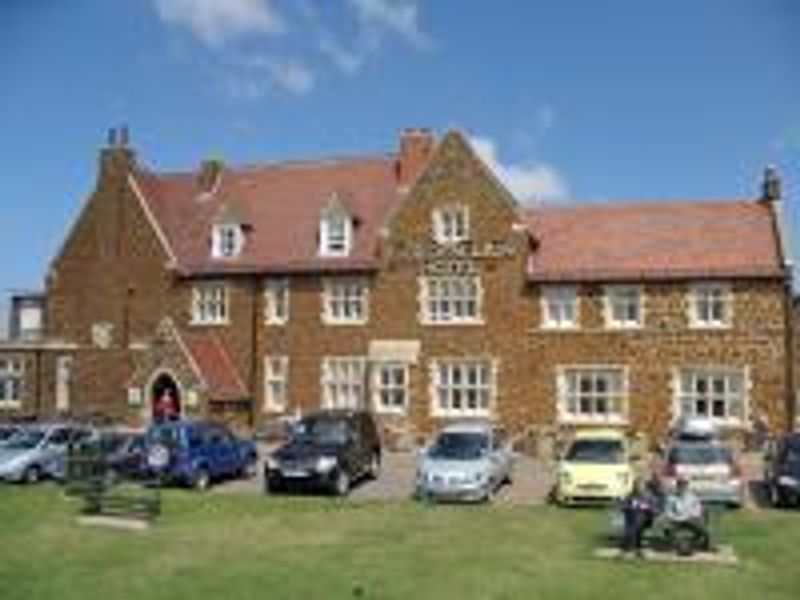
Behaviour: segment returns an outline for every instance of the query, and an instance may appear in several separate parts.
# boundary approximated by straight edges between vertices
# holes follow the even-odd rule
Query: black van
[[[765,460],[764,484],[771,504],[778,507],[800,504],[800,433],[793,433],[784,436],[772,444],[767,453]]]
[[[328,410],[307,415],[297,423],[288,442],[278,449],[267,459],[264,469],[265,493],[283,491],[295,488],[308,488],[327,491],[340,496],[347,496],[353,483],[364,478],[378,478],[381,461],[381,444],[376,425],[371,414],[365,411],[347,410]]]

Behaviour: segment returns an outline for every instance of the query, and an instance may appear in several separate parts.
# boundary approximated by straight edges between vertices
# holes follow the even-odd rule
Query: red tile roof
[[[341,270],[366,269],[374,266],[374,244],[378,231],[391,207],[400,198],[397,186],[396,161],[394,157],[371,158],[289,163],[248,168],[223,170],[219,186],[215,193],[203,197],[199,194],[195,174],[157,174],[140,170],[136,175],[136,180],[152,213],[162,229],[176,257],[179,271],[194,274],[236,272],[288,272],[302,270]],[[336,193],[356,220],[351,256],[339,258],[318,258],[318,229],[321,210]],[[210,251],[211,226],[218,215],[231,212],[242,218],[248,230],[242,254],[236,258],[212,259]]]
[[[376,247],[379,232],[391,210],[404,198],[398,182],[398,155],[362,158],[284,163],[237,169],[223,168],[219,185],[209,194],[201,195],[196,173],[160,174],[140,169],[134,174],[142,195],[176,259],[178,272],[190,275],[257,272],[266,273],[376,269]],[[645,202],[633,204],[593,204],[537,207],[519,210],[537,244],[529,259],[528,274],[533,281],[600,280],[705,277],[778,277],[782,275],[779,245],[769,205],[754,200]],[[348,257],[322,258],[317,255],[320,213],[335,194],[356,220],[353,251]],[[212,259],[210,241],[214,220],[235,214],[248,227],[243,253],[236,258]]]
[[[200,372],[200,376],[208,387],[208,391],[212,400],[226,400],[243,399],[248,396],[247,387],[239,374],[229,353],[223,342],[216,332],[208,330],[184,329],[179,334],[194,364]]]
[[[525,220],[538,245],[529,258],[528,275],[533,281],[632,280],[701,277],[780,277],[782,273],[779,246],[769,205],[752,200],[732,201],[654,202],[630,204],[594,204],[532,208],[525,211]]]

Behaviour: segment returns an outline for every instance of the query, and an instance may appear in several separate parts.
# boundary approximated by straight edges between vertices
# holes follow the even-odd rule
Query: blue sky
[[[140,160],[153,168],[191,169],[205,157],[219,157],[230,163],[391,151],[402,127],[463,128],[519,197],[553,202],[619,199],[722,198],[755,195],[763,165],[773,162],[782,168],[794,237],[800,232],[800,2],[789,0],[552,1],[514,0],[307,0],[1,0],[0,5],[0,161],[0,239],[0,290],[40,287],[46,268],[94,183],[97,154],[108,127],[127,122]]]

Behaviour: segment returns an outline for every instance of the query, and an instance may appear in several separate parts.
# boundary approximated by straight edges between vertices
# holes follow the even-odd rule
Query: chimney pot
[[[127,125],[123,125],[119,131],[119,145],[124,147],[128,145],[129,141],[129,129]]]
[[[781,180],[779,172],[776,166],[772,165],[768,165],[764,171],[764,177],[762,185],[762,200],[767,201],[777,201],[781,199]]]
[[[107,144],[110,148],[116,146],[117,142],[117,129],[113,127],[108,129],[107,136]]]
[[[200,169],[196,179],[197,188],[201,195],[206,195],[212,193],[216,187],[224,167],[223,161],[216,159],[211,159],[202,161]]]

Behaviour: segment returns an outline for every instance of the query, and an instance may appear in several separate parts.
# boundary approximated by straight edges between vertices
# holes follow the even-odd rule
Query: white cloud
[[[294,59],[273,59],[266,67],[267,70],[273,82],[283,90],[296,95],[305,95],[311,91],[315,82],[315,78],[314,74],[305,64],[298,60]]]
[[[165,22],[177,26],[184,27],[203,42],[211,46],[219,46],[243,35],[252,34],[282,34],[286,29],[285,21],[276,11],[269,0],[154,0],[160,18]]]
[[[562,174],[553,166],[547,163],[536,161],[504,164],[501,160],[496,142],[488,137],[471,137],[470,141],[476,153],[487,165],[519,201],[528,203],[539,201],[557,201],[566,199],[569,195],[569,186]]]
[[[428,49],[431,45],[431,38],[419,27],[419,13],[418,0],[348,0],[350,12],[356,23],[355,34],[350,37],[347,43],[341,42],[336,33],[324,26],[317,13],[309,15],[316,32],[318,43],[318,50],[343,72],[349,75],[357,74],[370,57],[378,54],[387,39],[394,37],[417,49]]]
[[[418,11],[417,0],[350,0],[350,4],[359,20],[369,35],[377,37],[376,42],[387,31],[397,34],[413,45],[422,46],[428,44],[428,38],[420,29],[418,23]]]
[[[230,99],[240,101],[250,101],[257,100],[263,97],[272,89],[278,89],[294,95],[301,96],[310,92],[314,87],[316,78],[314,73],[305,63],[298,59],[289,57],[277,57],[263,54],[244,57],[233,62],[227,72],[223,83],[226,94]]]
[[[328,36],[324,36],[320,38],[319,47],[320,52],[331,60],[339,69],[347,74],[352,75],[358,72],[363,65],[366,59],[365,53],[347,49],[332,38]]]

